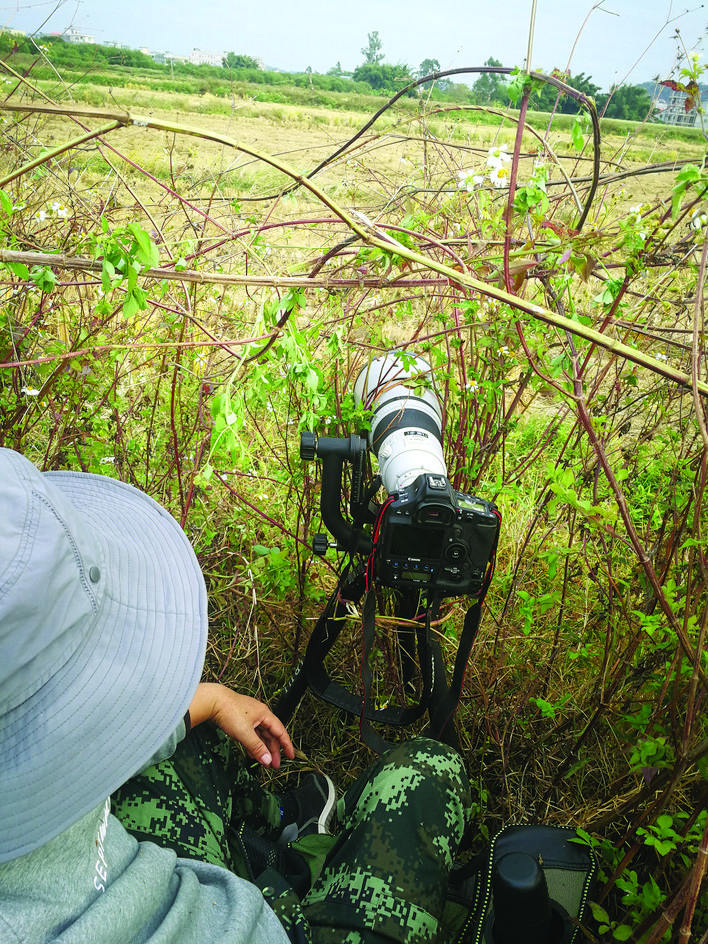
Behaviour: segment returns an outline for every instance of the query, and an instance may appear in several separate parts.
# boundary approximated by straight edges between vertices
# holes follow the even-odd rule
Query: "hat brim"
[[[5,715],[0,733],[0,799],[3,827],[0,831],[0,861],[7,861],[43,845],[102,802],[113,791],[142,768],[176,730],[199,684],[207,642],[207,599],[203,577],[190,542],[174,518],[153,499],[129,485],[107,477],[83,473],[55,472],[44,473],[72,504],[83,521],[99,537],[104,557],[101,568],[102,601],[91,630],[69,660],[32,696]]]

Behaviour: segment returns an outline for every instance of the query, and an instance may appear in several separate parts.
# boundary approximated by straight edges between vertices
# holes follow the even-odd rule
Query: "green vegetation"
[[[258,64],[256,60],[248,56],[232,52],[228,52],[225,56],[222,62],[223,67],[230,70],[243,69],[254,69],[258,68]]]
[[[211,594],[210,674],[271,702],[286,683],[343,560],[312,556],[311,536],[320,530],[318,468],[299,459],[300,430],[347,437],[366,421],[352,399],[353,379],[370,357],[388,351],[425,354],[432,366],[445,412],[445,456],[453,485],[497,502],[504,516],[497,565],[457,716],[461,745],[476,793],[480,840],[507,822],[573,823],[602,860],[590,939],[649,943],[708,932],[704,874],[708,799],[706,487],[708,468],[704,294],[708,208],[704,139],[694,133],[616,122],[600,137],[584,99],[581,117],[528,111],[536,85],[520,83],[516,110],[405,96],[370,122],[383,98],[357,98],[366,115],[304,105],[306,95],[336,96],[288,76],[264,94],[302,94],[302,101],[254,101],[256,87],[218,74],[105,64],[90,76],[100,116],[78,106],[81,73],[75,63],[54,73],[40,56],[20,50],[6,62],[7,82],[32,65],[21,92],[10,85],[0,127],[0,443],[20,450],[44,468],[68,468],[119,476],[168,505],[197,548]],[[345,781],[369,761],[356,727],[308,696],[291,724],[298,749]],[[383,592],[374,670],[377,700],[403,701],[396,669],[396,638]],[[360,625],[354,614],[333,657],[338,677],[357,687]],[[435,629],[450,662],[455,652],[467,601],[451,599]],[[189,85],[181,97],[167,83]],[[202,80],[215,88],[194,94]]]
[[[17,73],[30,68],[35,81],[55,78],[59,73],[67,86],[77,83],[111,87],[141,87],[187,94],[212,94],[225,98],[237,94],[247,94],[250,86],[259,86],[258,95],[266,100],[279,102],[299,100],[296,94],[291,99],[287,90],[305,89],[312,95],[309,103],[334,108],[351,108],[349,97],[342,100],[341,95],[394,95],[414,80],[441,71],[436,59],[425,59],[416,71],[404,63],[392,64],[386,62],[378,32],[368,33],[367,46],[362,49],[363,62],[350,74],[345,74],[338,62],[325,76],[309,70],[302,73],[285,73],[260,69],[252,57],[232,52],[225,54],[222,67],[177,62],[159,63],[141,51],[91,44],[69,43],[54,35],[35,38],[0,34],[0,54]],[[423,92],[427,99],[440,102],[506,106],[514,96],[513,83],[501,68],[501,62],[491,57],[484,64],[487,70],[468,71],[471,86],[444,76],[409,91],[407,95],[414,100]],[[624,86],[598,97],[598,109],[608,117],[641,122],[651,115],[651,99],[645,89],[637,86]],[[538,83],[530,99],[530,107],[538,111],[577,114],[580,109],[575,99],[544,83]],[[568,85],[592,98],[600,89],[585,74],[561,76]]]

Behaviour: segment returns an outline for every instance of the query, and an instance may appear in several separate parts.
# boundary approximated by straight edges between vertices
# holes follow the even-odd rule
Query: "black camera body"
[[[321,515],[339,550],[367,557],[367,574],[384,587],[418,590],[430,596],[483,596],[490,580],[501,520],[496,504],[456,490],[448,479],[442,444],[442,406],[432,386],[432,376],[428,362],[418,357],[404,361],[396,355],[378,357],[361,370],[354,385],[354,400],[372,412],[370,431],[341,440],[302,433],[300,456],[307,461],[319,457],[322,461]],[[350,523],[342,516],[343,463],[351,464]],[[378,460],[379,474],[365,487],[365,454],[369,449]],[[329,544],[324,534],[315,536],[314,552],[324,554]],[[379,506],[372,499],[382,485],[388,498]]]
[[[376,549],[376,576],[381,585],[396,588],[414,588],[434,592],[439,596],[478,595],[483,588],[486,572],[498,540],[500,518],[494,503],[454,490],[448,479],[440,474],[422,473],[410,486],[400,489],[383,511]]]

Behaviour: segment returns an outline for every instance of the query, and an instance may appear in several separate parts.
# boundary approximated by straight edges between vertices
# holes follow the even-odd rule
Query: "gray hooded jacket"
[[[149,842],[137,842],[111,814],[108,799],[50,842],[25,855],[0,865],[0,944],[214,944],[289,944],[287,935],[258,888],[226,870],[210,864],[177,858],[175,853]],[[184,735],[184,727],[158,755],[168,756],[176,741]]]

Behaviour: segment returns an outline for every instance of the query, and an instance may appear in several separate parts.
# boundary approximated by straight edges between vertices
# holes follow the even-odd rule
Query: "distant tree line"
[[[601,93],[600,88],[584,73],[558,76],[564,83],[588,97],[594,99],[599,114],[604,117],[640,121],[653,117],[652,98],[643,86],[625,85],[611,88],[610,92]],[[574,98],[561,92],[549,83],[538,83],[531,94],[529,104],[532,109],[543,112],[555,112],[565,114],[576,114],[582,109]],[[506,76],[490,72],[481,75],[472,86],[472,91],[477,104],[509,105],[509,82]],[[502,63],[492,57],[483,64],[488,67],[500,67]]]
[[[250,56],[242,54],[237,54],[228,51],[222,60],[222,67],[230,70],[260,68],[256,59]]]
[[[55,65],[61,66],[85,68],[90,65],[101,66],[105,65],[147,69],[158,67],[152,57],[138,50],[114,47],[97,44],[77,43],[70,43],[55,35],[44,35],[33,37],[2,33],[0,37],[0,54],[4,57],[14,54],[33,56],[39,58],[45,53]]]
[[[20,55],[41,59],[45,54],[56,67],[87,69],[109,67],[135,68],[163,72],[167,70],[176,75],[216,78],[227,70],[231,79],[261,85],[308,87],[325,91],[392,96],[414,80],[441,71],[438,59],[425,58],[416,70],[405,63],[386,63],[379,32],[373,31],[367,35],[367,45],[361,49],[363,62],[350,73],[344,71],[339,62],[324,75],[308,70],[301,73],[288,73],[262,69],[254,57],[233,52],[224,54],[221,67],[175,62],[165,65],[139,50],[118,48],[97,44],[68,43],[60,37],[49,35],[33,38],[4,33],[0,37],[0,56]],[[508,76],[491,71],[481,73],[471,85],[444,79],[425,83],[407,93],[412,96],[424,93],[435,100],[493,106],[510,106],[510,82]],[[605,117],[641,121],[652,117],[652,99],[645,87],[623,85],[603,94],[590,76],[581,73],[562,77],[567,84],[595,100],[598,112]],[[530,108],[543,112],[578,113],[579,107],[574,98],[560,93],[553,85],[539,83],[531,95]],[[499,68],[502,63],[490,56],[483,65],[490,69]]]
[[[351,80],[368,84],[374,92],[392,94],[400,90],[405,82],[441,71],[437,59],[425,59],[416,71],[401,62],[394,65],[386,62],[378,32],[368,33],[366,46],[360,50],[365,60],[351,74]],[[566,84],[595,101],[598,112],[605,117],[640,121],[653,117],[652,99],[646,89],[640,86],[627,86],[613,87],[609,93],[602,93],[590,76],[580,73],[562,77]],[[445,79],[424,83],[422,89],[438,97],[477,104],[506,106],[510,105],[510,83],[507,76],[490,71],[481,73],[470,87]],[[575,99],[547,83],[539,83],[530,98],[530,107],[541,112],[577,113],[581,108]],[[483,65],[491,70],[503,66],[500,61],[490,56]],[[328,74],[345,76],[338,62]]]

